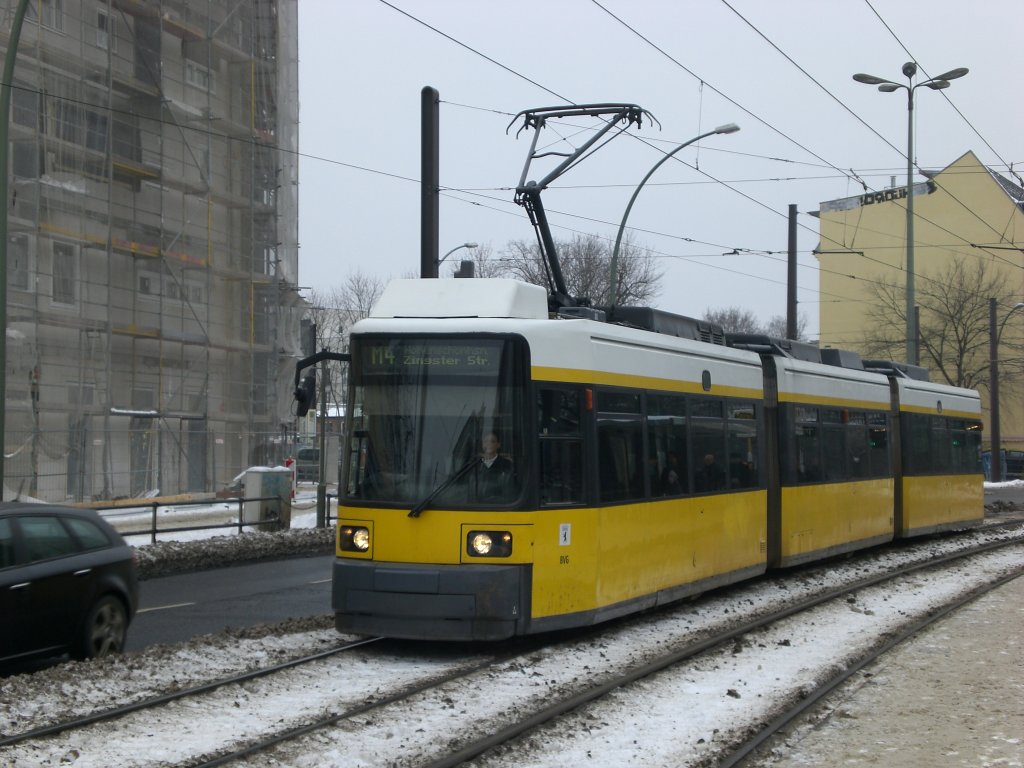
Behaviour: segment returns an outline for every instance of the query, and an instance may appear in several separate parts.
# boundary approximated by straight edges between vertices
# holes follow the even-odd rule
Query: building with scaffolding
[[[297,236],[298,98],[296,0],[30,0],[19,42],[13,80],[9,144],[5,485],[8,492],[57,501],[85,501],[214,490],[250,465],[284,463],[295,435],[291,385],[300,351]],[[0,46],[9,43],[17,0],[0,0]]]

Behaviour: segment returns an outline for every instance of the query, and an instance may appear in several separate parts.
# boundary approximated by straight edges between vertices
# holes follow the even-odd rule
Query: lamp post
[[[998,363],[998,347],[1002,332],[1011,315],[1018,309],[1024,309],[1024,302],[1018,303],[1010,309],[997,328],[997,298],[990,298],[989,303],[990,367],[990,427],[991,431],[990,464],[990,481],[999,483],[1002,479],[1000,448],[1001,437],[1000,430]]]
[[[918,362],[917,325],[914,311],[915,304],[914,267],[913,204],[913,119],[914,91],[922,85],[936,91],[950,87],[950,80],[960,78],[968,73],[968,68],[956,68],[936,77],[913,84],[913,78],[917,72],[917,65],[913,62],[908,62],[902,66],[902,72],[908,79],[908,85],[899,84],[876,76],[860,73],[852,75],[854,80],[861,83],[878,86],[878,91],[891,92],[904,88],[907,92],[908,106],[908,135],[906,201],[906,361],[917,366]]]
[[[609,306],[614,307],[617,297],[617,290],[618,280],[617,269],[619,249],[627,218],[638,195],[643,186],[659,167],[684,148],[702,139],[713,135],[733,133],[740,130],[739,126],[734,123],[729,123],[697,136],[677,146],[658,161],[648,172],[634,191],[628,203],[619,226],[611,257],[610,272]]]
[[[18,0],[11,26],[0,85],[0,201],[5,201],[4,209],[0,213],[0,406],[0,460],[0,501],[2,501],[5,476],[5,444],[6,374],[7,352],[6,344],[7,324],[7,282],[8,212],[5,205],[8,195],[8,134],[14,70],[21,31],[29,0]]]
[[[447,257],[456,251],[465,248],[470,249],[474,249],[478,247],[478,243],[472,242],[467,242],[453,248],[444,254],[437,262],[438,268],[447,258]]]

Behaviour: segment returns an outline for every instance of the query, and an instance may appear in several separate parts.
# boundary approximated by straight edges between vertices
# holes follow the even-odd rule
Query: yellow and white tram
[[[771,567],[791,565],[907,535],[976,521],[982,484],[978,455],[976,394],[865,370],[858,360],[823,363],[817,349],[743,339],[728,347],[718,329],[687,318],[645,309],[617,308],[612,323],[585,307],[551,315],[545,290],[510,280],[396,280],[352,334],[348,444],[340,502],[332,604],[339,631],[428,639],[489,640],[596,623],[756,575]],[[941,409],[945,433],[928,420],[928,436],[964,442],[946,463],[903,462],[899,450],[900,429],[911,429],[916,450],[918,416],[937,418]],[[939,510],[929,490],[940,483],[947,491]]]

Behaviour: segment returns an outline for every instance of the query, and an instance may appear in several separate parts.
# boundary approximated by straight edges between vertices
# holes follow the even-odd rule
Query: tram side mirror
[[[297,405],[296,415],[300,417],[306,416],[308,412],[316,406],[316,377],[315,370],[308,373],[304,376],[295,390],[294,395]]]
[[[473,278],[475,275],[475,262],[468,260],[461,261],[459,269],[454,274],[454,278]]]

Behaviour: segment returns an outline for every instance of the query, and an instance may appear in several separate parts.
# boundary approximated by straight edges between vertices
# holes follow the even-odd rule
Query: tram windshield
[[[526,380],[524,343],[520,340],[490,336],[429,338],[388,336],[352,338],[352,396],[345,492],[348,499],[409,505],[450,506],[508,505],[518,500],[525,471],[523,407]]]

